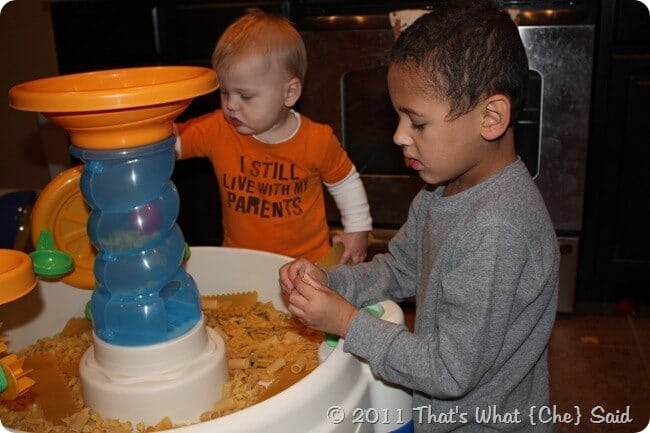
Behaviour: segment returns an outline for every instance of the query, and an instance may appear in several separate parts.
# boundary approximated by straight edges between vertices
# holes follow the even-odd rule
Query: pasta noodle
[[[290,367],[291,372],[295,374],[299,373],[305,369],[307,362],[307,361],[306,357],[302,356],[300,356]]]
[[[203,298],[201,300],[201,308],[205,310],[206,309],[216,309],[219,307],[220,303],[217,299],[213,299]]]
[[[278,371],[283,367],[285,366],[287,362],[284,358],[279,358],[269,365],[266,369],[266,370],[269,375],[272,375]]]
[[[223,412],[228,411],[234,409],[238,406],[238,401],[233,397],[228,397],[230,398],[223,399],[215,404],[213,408],[213,412]]]
[[[228,398],[228,397],[232,396],[233,392],[233,386],[232,382],[228,381],[223,384],[222,389],[222,399]]]
[[[226,354],[228,359],[229,379],[222,387],[222,399],[214,405],[212,409],[201,414],[200,421],[207,421],[251,406],[291,385],[318,366],[318,346],[323,340],[323,334],[306,327],[287,313],[276,310],[271,302],[259,303],[253,291],[240,294],[230,294],[205,297],[201,299],[206,324],[220,334],[226,344]],[[21,357],[35,356],[44,353],[51,353],[58,361],[72,395],[77,400],[79,411],[55,425],[44,418],[42,410],[29,398],[13,402],[0,400],[0,417],[4,426],[15,429],[40,433],[94,432],[125,433],[145,433],[178,427],[166,416],[157,425],[148,426],[141,422],[134,425],[128,422],[102,418],[84,405],[77,368],[82,355],[92,343],[92,326],[76,326],[74,331],[69,330],[48,338],[43,338],[16,354]]]
[[[250,368],[251,364],[249,359],[247,358],[235,358],[233,359],[228,359],[228,368],[231,369],[246,369]]]
[[[282,341],[286,344],[291,344],[300,342],[304,339],[303,338],[302,336],[292,331],[287,331],[284,335]]]

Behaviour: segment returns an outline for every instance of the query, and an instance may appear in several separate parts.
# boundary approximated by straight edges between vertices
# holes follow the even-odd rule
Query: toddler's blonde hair
[[[303,39],[290,21],[283,17],[258,10],[254,10],[239,18],[226,29],[219,39],[212,56],[212,67],[216,70],[229,67],[235,59],[241,56],[251,54],[261,54],[280,61],[290,75],[299,78],[301,82],[304,82],[307,66],[306,50]]]

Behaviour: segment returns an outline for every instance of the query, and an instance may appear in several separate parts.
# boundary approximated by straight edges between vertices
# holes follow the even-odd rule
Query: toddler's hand
[[[341,233],[334,236],[332,240],[333,243],[342,243],[344,247],[343,253],[339,261],[340,264],[350,263],[355,264],[362,263],[365,259],[367,254],[368,238],[369,232],[354,232],[352,233]]]

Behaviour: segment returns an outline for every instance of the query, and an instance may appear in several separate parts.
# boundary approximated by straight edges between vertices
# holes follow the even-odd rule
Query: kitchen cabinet
[[[588,159],[587,186],[579,291],[577,296],[581,299],[599,302],[615,302],[628,299],[645,304],[650,302],[650,227],[647,216],[648,194],[650,190],[650,141],[647,128],[650,117],[650,16],[644,5],[634,0],[603,0],[602,4],[592,104],[591,136]]]

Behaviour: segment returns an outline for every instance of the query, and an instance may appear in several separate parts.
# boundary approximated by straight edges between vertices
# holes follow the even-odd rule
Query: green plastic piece
[[[74,263],[72,257],[67,253],[55,248],[54,240],[52,234],[49,230],[43,230],[40,234],[35,251],[29,254],[32,260],[34,273],[40,277],[49,278],[58,278],[72,271],[74,267]]]
[[[335,347],[337,344],[340,338],[339,336],[332,334],[326,333],[325,339],[326,343],[329,347]]]
[[[5,391],[8,387],[8,382],[2,368],[0,368],[0,393]]]
[[[183,261],[187,261],[190,257],[191,255],[191,251],[189,246],[186,241],[184,244],[184,254]]]
[[[377,318],[381,318],[385,312],[383,307],[379,304],[374,304],[362,307],[374,317]]]
[[[92,320],[91,301],[88,301],[85,306],[84,311],[84,315],[88,320],[92,321]]]
[[[364,311],[365,310],[375,318],[381,318],[385,312],[383,307],[379,304],[374,304],[363,307]],[[337,345],[340,338],[339,336],[332,334],[326,333],[325,339],[326,343],[329,347],[334,347]]]

